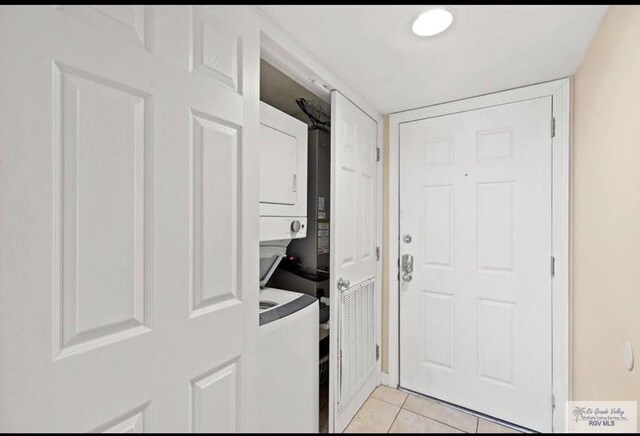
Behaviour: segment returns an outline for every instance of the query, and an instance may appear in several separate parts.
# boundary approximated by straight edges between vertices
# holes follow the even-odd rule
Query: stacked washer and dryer
[[[262,102],[260,112],[260,300],[258,357],[259,361],[259,372],[260,429],[265,432],[317,432],[319,417],[318,343],[319,339],[319,308],[317,299],[307,294],[266,287],[267,282],[285,256],[287,247],[292,240],[305,238],[307,234],[307,125],[300,121]]]

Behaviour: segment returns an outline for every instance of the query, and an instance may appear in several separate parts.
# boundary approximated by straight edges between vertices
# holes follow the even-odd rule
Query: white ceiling
[[[430,7],[417,5],[381,6],[264,5],[259,7],[283,29],[296,39],[354,90],[359,93],[381,112],[389,113],[565,77],[575,72],[608,6],[488,6],[463,5],[452,6],[455,23],[445,32],[432,38],[419,38],[410,31],[413,18]]]

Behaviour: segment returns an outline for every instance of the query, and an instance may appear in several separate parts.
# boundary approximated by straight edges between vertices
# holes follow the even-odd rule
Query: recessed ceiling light
[[[416,18],[412,26],[412,29],[415,34],[419,36],[432,36],[440,33],[447,29],[452,24],[453,18],[452,12],[444,8],[435,8],[425,12]]]

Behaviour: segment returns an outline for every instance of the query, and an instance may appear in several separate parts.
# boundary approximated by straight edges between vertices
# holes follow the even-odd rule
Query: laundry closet
[[[271,368],[268,372],[261,368],[261,408],[263,427],[266,431],[328,431],[329,380],[330,228],[330,181],[331,176],[330,103],[315,95],[262,59],[260,71],[260,309],[259,359],[262,367],[266,360]],[[292,380],[288,389],[281,379]],[[274,373],[281,373],[281,378],[273,377]]]
[[[304,65],[288,59],[268,40],[263,40],[260,67],[260,321],[258,340],[259,389],[261,430],[269,431],[342,431],[370,393],[379,383],[380,276],[381,204],[379,123],[336,89],[320,80]]]

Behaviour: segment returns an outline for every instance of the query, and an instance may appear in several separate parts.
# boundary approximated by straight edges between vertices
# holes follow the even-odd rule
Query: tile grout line
[[[386,433],[389,433],[391,429],[392,428],[394,423],[395,423],[400,412],[401,411],[403,410],[402,406],[400,406],[391,424],[387,430]],[[406,397],[405,400],[406,402]],[[390,402],[389,404],[391,404]],[[404,402],[403,403],[404,405]]]
[[[457,428],[452,425],[438,420],[434,418],[423,414],[416,411],[411,410],[404,407],[408,399],[411,394],[406,393],[406,395],[401,406],[395,404],[385,400],[381,398],[370,396],[370,398],[374,398],[382,401],[386,403],[400,408],[387,432],[387,434],[395,422],[401,410],[405,410],[406,411],[431,420],[452,429],[467,433],[464,429]],[[467,413],[467,415],[473,416],[477,418],[476,427],[476,432],[477,434],[478,422],[478,417]],[[453,410],[457,410],[452,408],[451,408]],[[461,413],[466,413],[465,411]]]
[[[432,417],[423,414],[419,412],[408,409],[403,409],[425,418],[426,418],[443,425],[450,428],[460,431],[464,433],[469,433],[465,430],[454,426],[454,425],[444,422]],[[479,424],[476,424],[476,433],[477,431],[477,425]]]
[[[401,406],[400,407],[404,409],[404,406],[409,397],[408,393],[405,397],[405,398]]]
[[[402,410],[407,410],[406,409],[404,409],[404,404],[405,404],[409,396],[410,395],[406,394],[404,399],[402,403],[402,405],[400,405],[399,409],[392,423],[387,432],[388,434],[396,421],[397,419],[397,418]]]
[[[404,400],[403,401],[402,405],[399,406],[399,405],[393,403],[382,398],[374,397],[373,394],[376,391],[374,390],[370,396],[367,398],[374,398],[382,401],[388,404],[390,404],[396,407],[398,407],[402,408],[408,398],[409,394],[403,392],[401,393],[405,393],[406,396]]]
[[[413,410],[404,408],[403,404],[403,409],[428,419],[446,426],[453,429],[458,430],[464,433],[468,433],[466,430],[456,427],[453,425],[439,420],[435,418]],[[479,418],[477,416],[461,411],[460,412],[473,417],[477,418],[476,429],[476,433],[477,431]],[[458,411],[460,410],[455,409],[442,404],[443,403],[437,403],[448,409]],[[415,396],[418,398],[423,399],[422,397]],[[408,395],[407,398],[408,400]],[[406,404],[406,399],[405,402]]]
[[[353,416],[349,422],[345,427],[341,433],[345,433],[347,429],[351,424],[355,418],[362,409],[368,400],[372,398],[371,395],[371,393],[358,409]]]
[[[377,389],[377,387],[376,387],[369,396],[367,400],[372,398],[377,399],[383,402],[398,408],[398,410],[391,424],[385,433],[389,433],[399,414],[401,410],[403,410],[404,403],[405,403],[409,395],[409,394],[403,392],[405,395],[405,397],[401,405],[398,405],[386,400],[382,398],[374,397],[373,395]],[[400,392],[402,391],[397,390],[396,388],[395,391]]]
[[[443,422],[431,417],[422,414],[418,412],[412,411],[413,410],[403,408],[403,410],[413,413],[419,416],[430,420],[440,424],[444,426],[458,431],[463,433],[468,434],[468,432],[462,429],[453,426],[453,425]]]
[[[400,410],[404,410],[418,415],[422,417],[426,418],[450,428],[461,431],[462,432],[467,433],[465,430],[454,426],[448,423],[443,422],[439,420],[416,411],[411,410],[404,407],[408,399],[411,394],[405,392],[406,396],[401,406],[399,406],[384,399],[372,396],[373,391],[369,398],[373,398],[381,401],[393,406],[401,408],[400,409],[394,418],[391,427],[396,420]],[[456,409],[451,408],[441,403],[437,403],[443,405],[443,407],[447,407],[453,410],[459,411]],[[478,418],[478,417],[462,411],[461,412],[473,417]],[[477,420],[476,427],[476,431],[477,433],[478,422]],[[421,397],[415,396],[418,398],[423,398]]]
[[[501,427],[504,427],[522,433],[522,431],[509,425],[497,419],[489,419],[482,417],[475,413],[450,405],[445,402],[439,401],[430,397],[414,393],[399,389],[393,389],[406,395],[401,406],[400,406],[385,399],[373,396],[374,390],[368,398],[374,398],[388,404],[396,407],[400,407],[400,410],[404,410],[418,415],[422,417],[426,418],[450,428],[466,433],[468,433],[465,429],[459,428],[449,423],[444,422],[432,417],[416,411],[408,409],[404,407],[410,396],[411,396],[431,402],[449,410],[455,411],[476,418],[476,426],[475,433],[478,433],[480,419],[484,419]],[[399,411],[392,423],[392,427],[399,415]]]
[[[472,410],[432,397],[402,388],[395,389],[418,398],[432,402],[448,409],[460,412],[477,418],[478,420],[477,428],[479,428],[479,422],[481,419],[505,428],[516,431],[518,433],[523,434],[530,433],[531,430],[503,420]],[[439,422],[439,421],[422,414],[415,412],[421,415]],[[463,429],[459,429],[456,427],[452,427],[459,430],[464,431]],[[451,427],[451,425],[444,423],[442,423]]]
[[[430,397],[420,395],[416,395],[399,389],[394,389],[397,391],[406,394],[405,398],[400,406],[385,399],[373,396],[376,389],[374,389],[365,402],[365,403],[370,399],[375,399],[387,404],[398,408],[393,420],[385,433],[389,433],[394,424],[397,420],[397,418],[402,410],[412,413],[440,424],[451,429],[466,433],[467,431],[450,424],[417,411],[411,410],[404,407],[411,395],[415,396],[417,398],[432,402],[446,409],[462,413],[469,416],[476,418],[476,424],[475,433],[478,433],[480,419],[484,419],[479,416],[456,407],[452,407],[447,403],[431,399]],[[347,426],[348,427],[356,416],[361,410],[364,405],[364,402]],[[496,422],[497,425],[503,427],[510,428],[510,427]]]

